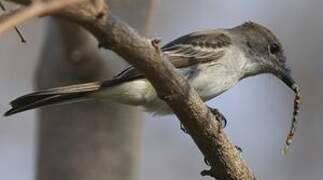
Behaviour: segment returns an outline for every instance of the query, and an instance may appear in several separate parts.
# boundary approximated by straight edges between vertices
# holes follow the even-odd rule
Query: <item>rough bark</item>
[[[37,179],[40,180],[83,180],[88,180],[119,179],[130,180],[136,178],[138,151],[140,139],[141,116],[139,112],[133,108],[109,103],[97,102],[87,102],[47,108],[45,108],[39,112],[39,149],[37,169]],[[40,58],[40,62],[36,74],[36,83],[37,89],[42,89],[46,88],[110,78],[114,68],[118,69],[123,64],[121,60],[110,52],[107,56],[100,54],[98,49],[96,40],[87,32],[78,26],[60,19],[51,19],[49,22],[48,32],[43,53]],[[116,10],[118,15],[121,16],[128,22],[143,32],[147,24],[146,17],[149,10],[151,1],[143,0],[133,0],[120,2],[116,0],[112,0],[108,2]],[[134,3],[139,4],[134,7]],[[105,63],[111,61],[115,63]]]

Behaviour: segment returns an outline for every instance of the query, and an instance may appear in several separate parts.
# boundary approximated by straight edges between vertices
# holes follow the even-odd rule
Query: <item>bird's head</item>
[[[236,34],[238,34],[238,40],[241,48],[243,48],[246,56],[254,63],[258,65],[257,66],[255,74],[264,73],[271,73],[276,76],[280,79],[287,85],[294,90],[296,85],[294,79],[290,76],[290,71],[286,64],[286,57],[282,45],[279,40],[270,30],[263,26],[252,22],[247,22],[230,30]]]
[[[293,90],[295,94],[294,103],[294,109],[292,122],[290,130],[285,142],[284,153],[287,153],[288,147],[290,145],[295,132],[297,120],[296,120],[300,107],[299,108],[300,100],[300,91],[298,86],[292,77],[289,69],[286,64],[286,57],[282,45],[279,40],[270,30],[263,26],[252,22],[247,22],[230,30],[233,34],[237,34],[236,39],[237,43],[243,50],[248,59],[250,59],[252,64],[255,64],[255,68],[251,74],[270,73],[274,75],[284,82],[285,84]]]

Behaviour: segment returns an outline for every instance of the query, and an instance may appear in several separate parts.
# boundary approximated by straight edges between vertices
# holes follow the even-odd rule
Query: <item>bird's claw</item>
[[[219,110],[215,108],[208,107],[210,111],[210,113],[211,111],[213,115],[214,114],[216,118],[219,122],[220,123],[222,128],[225,128],[227,124],[227,121],[223,114],[219,112]]]
[[[180,123],[180,128],[184,133],[188,133],[188,132],[182,123]]]
[[[205,158],[204,157],[204,162],[207,166],[211,166],[210,165],[209,161]]]
[[[241,153],[243,152],[242,148],[236,145],[235,144],[235,148]]]

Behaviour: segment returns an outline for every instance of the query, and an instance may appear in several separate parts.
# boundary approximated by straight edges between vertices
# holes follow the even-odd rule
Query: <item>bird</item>
[[[281,80],[294,91],[299,88],[291,75],[291,72],[286,64],[286,57],[281,43],[274,33],[264,26],[250,21],[234,27],[225,29],[211,29],[194,32],[178,38],[161,47],[161,51],[192,86],[196,90],[203,101],[207,101],[216,97],[223,93],[245,78],[266,73],[272,74]],[[7,116],[32,109],[50,105],[91,100],[105,100],[130,105],[143,107],[145,111],[160,115],[172,114],[172,111],[164,101],[159,98],[154,88],[141,72],[132,66],[128,66],[110,80],[92,82],[42,90],[19,97],[10,102],[11,108],[3,116]]]

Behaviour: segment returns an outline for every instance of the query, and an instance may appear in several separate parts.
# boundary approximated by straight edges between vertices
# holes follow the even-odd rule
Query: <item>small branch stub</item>
[[[161,52],[160,47],[161,39],[160,38],[156,38],[152,40],[151,39],[151,43],[154,48],[155,48],[156,52],[160,54]]]

